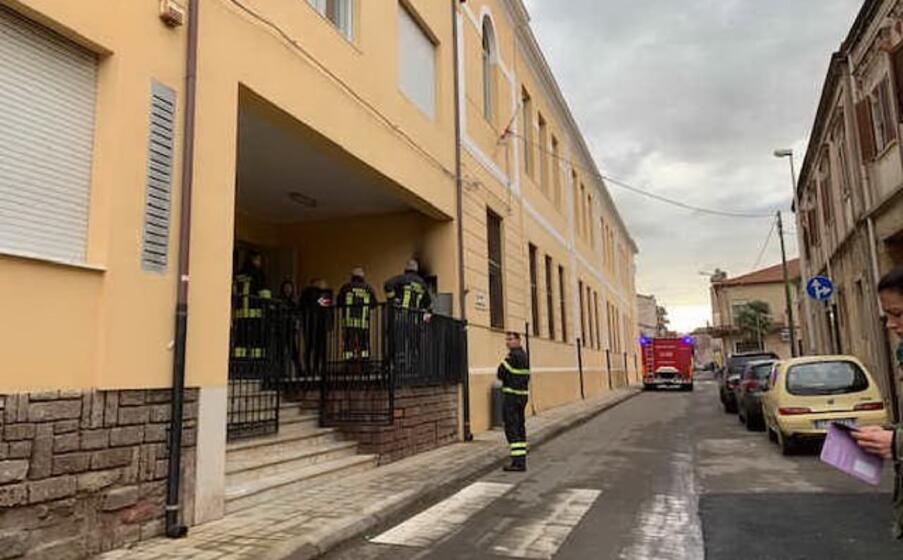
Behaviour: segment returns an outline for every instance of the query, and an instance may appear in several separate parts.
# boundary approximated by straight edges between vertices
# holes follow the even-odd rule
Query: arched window
[[[494,31],[491,23],[488,17],[483,18],[482,33],[482,68],[483,90],[483,105],[484,115],[487,120],[492,120],[494,112],[495,83],[494,76],[494,69],[496,54]]]

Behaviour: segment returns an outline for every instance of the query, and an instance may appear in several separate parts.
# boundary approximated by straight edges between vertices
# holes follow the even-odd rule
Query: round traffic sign
[[[809,297],[818,301],[826,301],[831,298],[834,292],[834,286],[830,279],[824,276],[815,276],[808,281],[806,287]]]

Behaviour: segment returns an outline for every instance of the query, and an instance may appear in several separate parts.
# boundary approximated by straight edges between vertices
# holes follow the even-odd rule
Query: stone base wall
[[[458,441],[458,386],[451,386],[396,389],[393,419],[391,426],[344,426],[339,429],[346,437],[359,443],[359,453],[380,455],[379,464],[386,464]],[[309,391],[287,396],[287,400],[299,400],[305,408],[315,411],[320,403],[318,391]],[[387,406],[384,402],[374,402],[369,394],[362,400],[369,403],[375,411]],[[342,394],[343,399],[354,399],[354,395]]]
[[[76,560],[162,534],[167,471],[169,422],[171,417],[170,390],[81,391],[56,391],[22,394],[0,395],[0,560],[19,559]],[[183,493],[183,511],[190,511],[191,503],[196,435],[197,391],[189,388],[186,392],[182,485]]]

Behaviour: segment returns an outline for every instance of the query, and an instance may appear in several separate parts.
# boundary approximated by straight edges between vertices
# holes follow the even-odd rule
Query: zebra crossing
[[[511,558],[536,559],[552,559],[602,493],[598,489],[562,489],[544,498],[542,505],[525,516],[505,517],[495,520],[491,527],[483,527],[484,537],[478,540],[478,546],[488,554]],[[422,548],[432,548],[460,533],[474,517],[501,498],[509,495],[515,485],[504,483],[480,481],[472,484],[443,501],[408,519],[370,540],[374,544]]]

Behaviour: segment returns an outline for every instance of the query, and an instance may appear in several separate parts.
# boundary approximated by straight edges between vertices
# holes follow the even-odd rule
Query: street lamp
[[[808,279],[807,264],[804,258],[803,244],[800,232],[802,228],[798,217],[801,210],[800,205],[794,161],[794,153],[792,149],[778,149],[773,152],[776,158],[789,158],[794,209],[797,214],[797,242],[801,275],[803,279]],[[777,215],[781,245],[786,304],[792,356],[797,356],[796,335],[793,320],[791,288],[789,281],[788,269],[784,244],[783,225],[780,210]],[[804,301],[806,312],[807,321],[811,321],[811,313],[807,297]],[[811,329],[811,322],[809,324]]]

